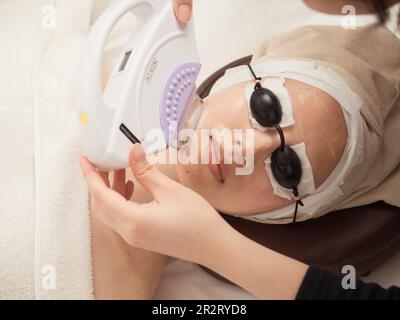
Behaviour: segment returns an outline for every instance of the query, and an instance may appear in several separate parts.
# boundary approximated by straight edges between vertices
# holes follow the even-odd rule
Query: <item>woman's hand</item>
[[[218,234],[227,227],[226,223],[209,203],[199,195],[175,181],[165,176],[154,167],[148,163],[143,148],[137,144],[133,149],[130,156],[130,162],[133,173],[137,180],[153,196],[153,202],[141,204],[127,200],[132,190],[132,181],[125,185],[125,180],[116,178],[113,188],[109,187],[98,171],[85,158],[81,158],[81,166],[89,187],[93,204],[96,208],[95,213],[102,221],[121,235],[127,243],[132,246],[199,263],[206,258],[204,254],[210,252],[209,248],[218,237],[210,237],[211,234]],[[121,191],[127,187],[128,194]]]
[[[177,20],[183,23],[187,23],[190,19],[192,14],[192,0],[173,0],[173,4],[175,13]]]
[[[138,181],[151,193],[154,198],[152,202],[145,204],[139,204],[128,200],[123,196],[129,196],[132,186],[130,181],[127,186],[122,178],[114,184],[116,190],[128,189],[128,193],[120,193],[110,188],[102,177],[85,158],[81,158],[81,166],[89,186],[96,209],[95,214],[103,221],[122,236],[127,243],[133,246],[202,264],[220,274],[261,299],[293,299],[296,295],[308,266],[261,246],[233,230],[211,206],[208,202],[199,195],[165,176],[148,163],[144,151],[140,145],[136,145],[131,152],[130,160],[133,173]]]

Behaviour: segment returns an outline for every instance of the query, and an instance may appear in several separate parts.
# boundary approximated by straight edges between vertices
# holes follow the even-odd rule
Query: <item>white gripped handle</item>
[[[150,18],[159,11],[166,2],[165,0],[120,0],[105,11],[95,23],[89,34],[83,54],[82,64],[80,70],[83,81],[81,89],[85,91],[86,101],[81,101],[88,112],[94,111],[98,114],[95,110],[90,109],[101,107],[107,109],[111,113],[111,109],[107,107],[102,95],[101,76],[101,72],[104,49],[108,38],[113,28],[116,24],[126,13],[131,12],[143,22]],[[107,117],[111,115],[106,110],[101,110],[107,113],[103,115]]]

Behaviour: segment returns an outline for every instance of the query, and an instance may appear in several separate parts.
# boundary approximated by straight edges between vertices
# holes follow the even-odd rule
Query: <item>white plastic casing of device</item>
[[[129,152],[132,147],[132,143],[121,131],[121,124],[127,127],[142,144],[145,149],[155,142],[146,139],[146,133],[153,129],[161,129],[160,108],[160,98],[164,92],[166,83],[171,73],[185,63],[199,63],[199,57],[194,32],[193,21],[183,25],[176,20],[171,0],[121,0],[112,6],[97,20],[90,33],[84,48],[79,71],[78,96],[79,117],[81,136],[85,154],[88,158],[97,168],[107,171],[122,169],[128,167]],[[128,12],[132,12],[139,21],[139,27],[135,29],[122,51],[118,60],[111,74],[104,92],[101,87],[102,59],[104,48],[109,34],[118,21]],[[166,142],[152,149],[152,152],[166,148]]]

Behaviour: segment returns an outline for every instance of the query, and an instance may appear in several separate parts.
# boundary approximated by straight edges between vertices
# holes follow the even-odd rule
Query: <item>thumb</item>
[[[172,188],[180,184],[166,176],[162,173],[154,166],[149,163],[147,159],[146,154],[143,148],[140,144],[136,144],[131,151],[130,156],[130,164],[132,171],[134,175],[138,181],[153,197],[157,201],[161,200],[174,189]]]

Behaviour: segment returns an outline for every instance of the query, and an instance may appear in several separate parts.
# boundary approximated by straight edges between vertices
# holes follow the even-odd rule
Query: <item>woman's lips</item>
[[[220,162],[220,157],[223,155],[219,154],[220,155],[216,154],[214,142],[213,141],[211,136],[209,140],[208,153],[208,166],[212,174],[218,182],[223,183],[224,183],[224,179],[221,166],[220,164],[214,164],[213,161],[213,154],[216,161],[216,162]]]

